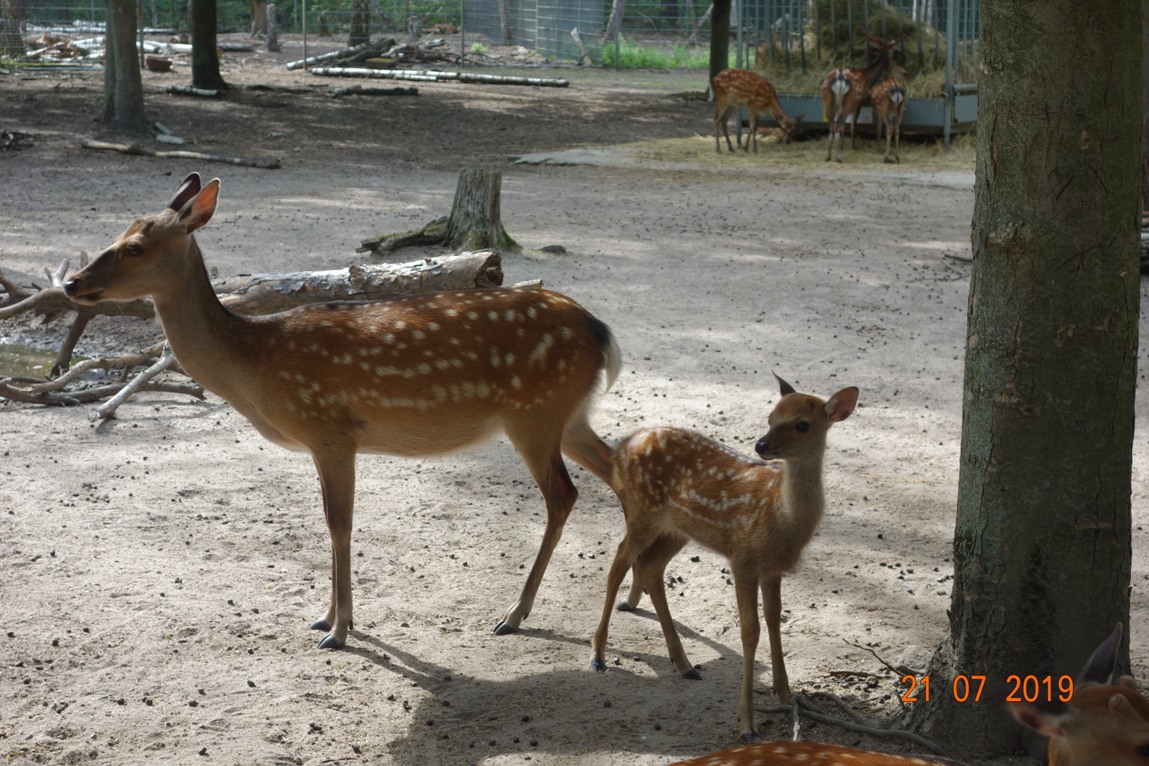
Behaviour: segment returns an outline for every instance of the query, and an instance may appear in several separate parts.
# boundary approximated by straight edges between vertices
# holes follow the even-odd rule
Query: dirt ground
[[[898,167],[884,166],[872,141],[838,167],[819,162],[824,142],[766,146],[757,158],[716,157],[709,135],[710,105],[680,94],[702,88],[699,74],[622,75],[570,68],[527,72],[572,79],[566,89],[419,83],[418,97],[329,98],[335,83],[281,67],[299,54],[297,40],[282,55],[227,54],[223,74],[236,86],[274,85],[211,102],[167,96],[166,84],[188,82],[188,69],[145,76],[148,113],[200,152],[281,160],[279,171],[89,152],[78,143],[93,136],[102,75],[88,72],[0,74],[0,128],[33,134],[33,147],[0,154],[0,269],[24,284],[44,282],[43,270],[103,249],[137,215],[158,211],[189,170],[224,179],[220,211],[197,238],[218,275],[343,267],[362,260],[354,248],[369,235],[415,228],[449,210],[459,168],[479,163],[503,169],[503,222],[527,251],[504,256],[507,282],[536,279],[575,298],[612,327],[624,351],[624,373],[592,417],[606,439],[655,423],[695,428],[749,453],[777,396],[771,371],[822,397],[850,384],[861,388],[860,409],[831,433],[826,468],[827,514],[799,569],[784,581],[784,640],[791,683],[800,692],[832,691],[878,719],[900,717],[898,677],[878,660],[919,670],[945,635],[950,597],[968,265],[973,200],[972,161],[922,148]],[[590,474],[574,472],[581,495],[528,620],[518,634],[498,638],[489,631],[521,588],[543,528],[542,499],[506,440],[442,460],[361,459],[354,544],[356,628],[343,652],[322,651],[306,626],[326,609],[330,550],[312,463],[268,444],[222,401],[155,394],[125,405],[113,421],[94,426],[86,409],[0,405],[0,752],[5,763],[212,764],[664,764],[736,743],[741,648],[732,587],[721,558],[691,547],[671,563],[671,607],[701,682],[676,676],[652,611],[614,617],[606,674],[591,672],[589,644],[622,520],[612,494]],[[1146,536],[1149,404],[1140,400],[1134,462],[1133,671],[1149,678]],[[111,319],[94,322],[80,348],[91,354],[159,337],[156,324]],[[64,324],[0,323],[0,341],[58,342]],[[900,750],[912,747],[805,722],[802,737]],[[765,634],[759,651],[758,708],[774,709]],[[790,716],[770,711],[758,716],[766,737],[789,738]],[[509,156],[558,151],[546,164],[514,164]]]

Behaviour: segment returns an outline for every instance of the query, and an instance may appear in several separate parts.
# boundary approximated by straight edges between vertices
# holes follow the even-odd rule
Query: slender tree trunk
[[[221,76],[217,35],[217,11],[216,0],[191,0],[192,59],[192,87],[207,89],[226,90],[230,87]]]
[[[370,0],[352,0],[352,12],[348,46],[353,47],[370,41]]]
[[[717,0],[712,4],[711,25],[710,64],[710,79],[728,67],[729,58],[729,41],[731,25],[731,0]]]
[[[23,57],[26,52],[22,31],[22,25],[24,18],[24,0],[1,0],[0,7],[2,14],[0,18],[0,53],[6,56],[16,58]]]
[[[1075,672],[1118,620],[1128,624],[1131,559],[1131,466],[1139,318],[1138,215],[1141,122],[1141,6],[1137,0],[1092,4],[1061,0],[1022,4],[1009,0],[983,0],[972,272],[965,371],[963,424],[949,639],[930,667],[934,699],[916,709],[924,733],[962,756],[1041,749],[1043,742],[1002,714],[1000,700],[1010,675],[1058,678]],[[986,677],[988,688],[979,705],[957,699],[952,682],[961,675]]]
[[[108,0],[103,109],[101,120],[105,126],[116,132],[139,136],[147,133],[147,123],[144,111],[143,92],[136,41],[136,8],[133,0]]]
[[[268,5],[267,0],[247,0],[247,5],[249,13],[251,17],[251,27],[250,36],[254,38],[268,35]]]
[[[613,0],[611,11],[608,21],[604,30],[604,41],[613,41],[620,32],[622,22],[625,11],[625,0]]]

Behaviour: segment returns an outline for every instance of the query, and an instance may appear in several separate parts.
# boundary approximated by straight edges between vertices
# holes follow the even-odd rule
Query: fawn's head
[[[161,213],[136,220],[106,249],[90,264],[66,282],[65,293],[75,302],[86,305],[105,300],[129,300],[155,294],[165,289],[174,290],[184,289],[184,256],[195,243],[189,236],[209,221],[215,212],[219,189],[219,179],[214,179],[202,188],[199,175],[192,172],[179,188],[167,208]],[[202,268],[202,264],[192,264],[197,268]]]
[[[1116,668],[1117,652],[1122,636],[1122,625],[1118,623],[1113,632],[1094,652],[1075,681],[1074,698],[1068,703],[1011,703],[1010,710],[1018,721],[1052,738],[1047,749],[1049,766],[1079,766],[1102,763],[1112,766],[1130,766],[1149,764],[1149,700],[1138,691],[1132,679],[1123,678],[1117,684],[1110,684]]]
[[[799,132],[799,126],[805,116],[804,113],[792,118],[785,116],[778,120],[779,126],[782,132],[783,143],[788,144],[792,142]]]
[[[826,433],[831,425],[847,418],[855,409],[859,391],[856,387],[843,388],[826,401],[812,395],[799,393],[787,382],[776,375],[782,397],[768,418],[770,426],[768,433],[758,441],[755,448],[758,455],[765,459],[797,460],[821,455],[825,450]]]

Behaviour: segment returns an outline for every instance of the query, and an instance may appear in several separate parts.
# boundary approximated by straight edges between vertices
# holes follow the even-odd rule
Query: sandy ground
[[[421,84],[418,98],[328,99],[331,82],[283,71],[270,56],[228,56],[224,73],[234,84],[273,83],[289,90],[243,90],[227,101],[207,103],[165,96],[162,89],[188,75],[147,75],[148,113],[203,152],[281,158],[276,171],[85,152],[100,87],[99,74],[0,75],[0,128],[31,132],[34,147],[0,155],[0,268],[23,283],[43,282],[43,269],[106,247],[134,216],[159,210],[189,170],[224,178],[220,211],[198,240],[219,275],[341,267],[356,262],[360,238],[419,226],[449,209],[459,167],[479,162],[503,168],[503,222],[528,251],[504,257],[507,282],[536,279],[575,298],[612,327],[624,349],[624,375],[599,404],[592,421],[607,439],[655,423],[695,428],[749,453],[777,396],[770,371],[822,397],[848,384],[861,387],[860,410],[832,431],[826,464],[827,514],[799,569],[784,581],[784,642],[792,685],[801,692],[833,691],[877,718],[899,717],[897,678],[873,656],[919,668],[945,634],[950,591],[968,266],[946,256],[968,256],[973,163],[929,164],[928,151],[891,169],[871,142],[840,167],[809,161],[825,144],[768,145],[758,158],[716,157],[708,137],[710,106],[678,96],[698,75],[649,75],[639,80],[568,69],[568,90]],[[740,650],[732,586],[721,558],[692,547],[671,563],[671,605],[701,682],[676,676],[651,611],[615,616],[605,675],[589,670],[589,639],[601,610],[606,569],[623,528],[615,499],[592,475],[575,472],[581,495],[523,631],[503,638],[489,632],[521,587],[543,528],[542,499],[506,440],[441,460],[361,459],[354,545],[356,628],[343,652],[320,651],[307,627],[327,606],[329,549],[312,463],[268,444],[222,401],[150,394],[122,408],[116,420],[94,426],[86,409],[0,405],[0,755],[7,763],[210,764],[664,764],[735,743]],[[1134,459],[1134,671],[1149,676],[1146,543],[1149,406],[1141,399]],[[158,337],[157,325],[105,319],[89,329],[82,351]],[[0,336],[50,344],[64,327],[0,323]],[[566,149],[592,164],[516,165],[507,156]],[[874,745],[875,741],[831,727],[806,724],[805,738]],[[759,653],[758,708],[773,708],[765,635]],[[759,713],[764,735],[789,737],[788,715]],[[565,256],[539,252],[549,244],[563,244]],[[642,139],[643,148],[603,150]]]

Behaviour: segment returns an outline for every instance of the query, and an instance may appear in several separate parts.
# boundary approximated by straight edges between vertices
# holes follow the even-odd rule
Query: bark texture
[[[933,662],[931,680],[936,699],[917,710],[923,733],[964,756],[1042,749],[1044,740],[1026,733],[1004,712],[1000,698],[1011,675],[1072,675],[1118,620],[1128,623],[1131,552],[1130,484],[1139,303],[1138,228],[1141,110],[1141,6],[1133,0],[1088,6],[1069,0],[1029,4],[989,0],[982,3],[982,50],[973,242],[974,262],[970,293],[950,638]],[[979,704],[959,703],[952,693],[952,679],[962,674],[987,676],[989,694]],[[1128,667],[1127,643],[1122,649],[1123,667]]]

